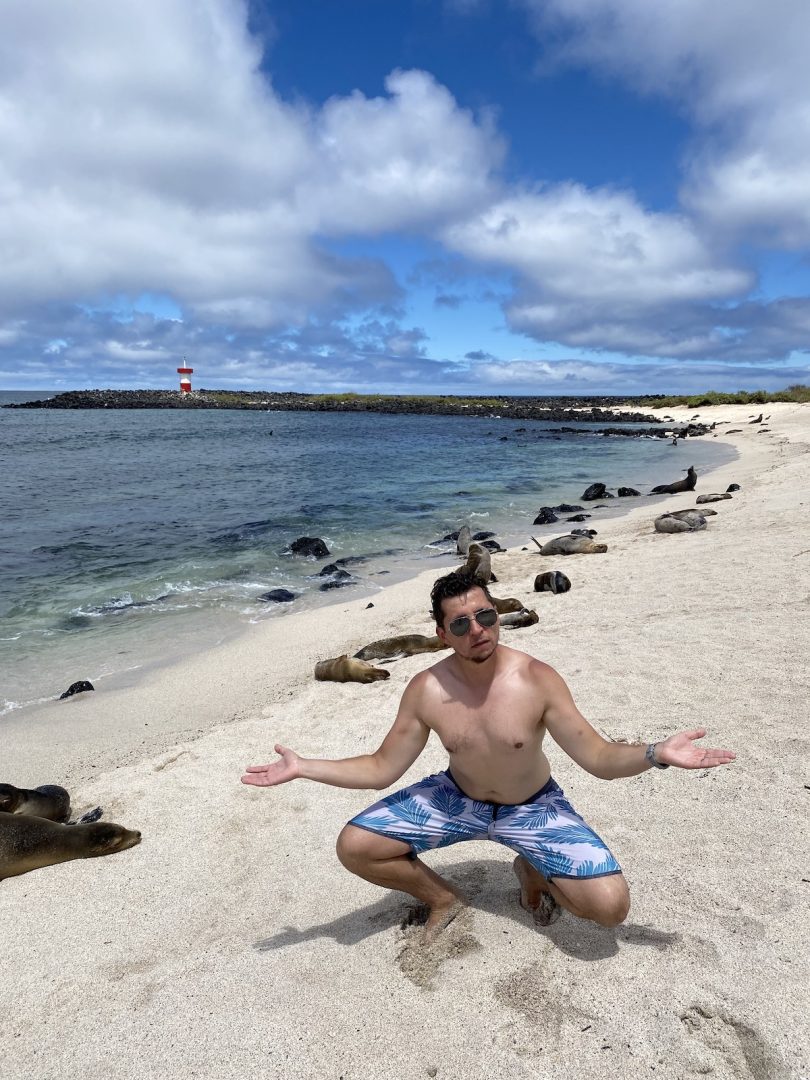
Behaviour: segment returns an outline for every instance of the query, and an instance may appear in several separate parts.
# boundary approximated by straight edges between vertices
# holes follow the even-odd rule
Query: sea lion
[[[501,616],[499,620],[501,627],[510,628],[522,628],[539,622],[539,616],[535,610],[522,608],[520,611],[507,613]]]
[[[714,516],[718,516],[718,512],[707,507],[702,507],[698,512],[693,508],[688,508],[676,511],[669,511],[667,512],[670,516],[679,517],[683,515],[690,515],[696,513],[698,513],[704,517]]]
[[[694,465],[690,465],[687,471],[687,476],[683,479],[671,484],[659,485],[653,488],[650,494],[668,494],[677,493],[683,491],[690,491],[695,490],[697,475]]]
[[[569,591],[571,587],[571,583],[567,576],[559,571],[550,571],[536,575],[534,583],[534,591],[549,591],[555,594]]]
[[[63,788],[56,785],[44,785],[32,790],[19,788],[9,784],[0,784],[0,811],[5,813],[39,817],[56,822],[67,822],[71,810],[69,793]]]
[[[466,557],[467,555],[471,540],[471,531],[468,525],[463,525],[459,531],[457,539],[457,553],[462,556]]]
[[[354,654],[354,658],[363,661],[393,659],[424,653],[443,650],[449,647],[437,636],[428,636],[417,634],[411,634],[378,640],[366,645]]]
[[[473,542],[468,547],[467,561],[460,572],[473,576],[486,584],[492,581],[497,582],[497,578],[492,574],[491,565],[491,551],[481,543]]]
[[[541,546],[540,551],[541,555],[564,555],[594,553],[605,553],[608,549],[606,544],[595,542],[589,538],[569,534],[551,540]]]
[[[346,653],[342,656],[322,661],[315,665],[315,679],[319,681],[353,682],[370,683],[390,678],[390,672],[384,669],[376,668],[361,659],[349,658]]]
[[[738,491],[741,489],[739,484],[735,483],[730,483],[726,490],[727,493]]]
[[[701,504],[732,499],[732,494],[728,493],[716,494],[705,494],[701,495],[696,498],[696,504]]]
[[[41,867],[78,859],[96,857],[122,851],[140,843],[141,833],[113,823],[97,822],[88,824],[66,825],[40,818],[0,812],[0,880],[20,875]]]
[[[512,612],[517,612],[525,609],[522,602],[516,598],[498,598],[492,597],[492,603],[499,615]]]
[[[664,514],[655,518],[654,525],[655,531],[662,533],[676,533],[699,530],[706,527],[706,519],[696,510],[691,517],[682,512],[680,515]]]

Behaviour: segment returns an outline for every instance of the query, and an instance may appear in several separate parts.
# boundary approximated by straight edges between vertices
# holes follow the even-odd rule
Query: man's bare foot
[[[433,940],[448,926],[452,923],[467,906],[466,901],[460,897],[455,897],[447,906],[433,906],[425,924],[425,938],[428,942]]]
[[[513,863],[513,869],[520,884],[520,903],[523,908],[531,913],[536,924],[543,926],[548,926],[557,920],[561,914],[561,909],[549,891],[545,879],[521,856],[517,856]]]

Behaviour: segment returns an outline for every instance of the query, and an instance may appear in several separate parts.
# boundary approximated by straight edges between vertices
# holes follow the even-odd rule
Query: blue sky
[[[175,386],[182,357],[195,369],[194,387],[403,393],[622,394],[775,387],[810,381],[810,84],[805,75],[810,9],[805,0],[729,0],[710,8],[701,0],[265,0],[83,0],[82,5],[55,5],[48,0],[6,0],[0,59],[0,389]]]

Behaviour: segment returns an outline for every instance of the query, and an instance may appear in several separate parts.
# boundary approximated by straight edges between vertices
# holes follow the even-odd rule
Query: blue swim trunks
[[[592,878],[621,873],[621,868],[603,841],[584,821],[565,798],[561,787],[551,778],[540,791],[523,804],[507,805],[471,799],[461,790],[448,770],[424,779],[377,802],[351,820],[349,824],[409,844],[414,855],[463,841],[491,839],[519,853],[546,878]]]

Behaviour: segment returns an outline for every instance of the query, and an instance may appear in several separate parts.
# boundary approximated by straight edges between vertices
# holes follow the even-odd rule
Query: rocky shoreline
[[[612,407],[627,403],[628,398],[610,397],[505,397],[469,398],[450,396],[343,395],[209,390],[202,389],[185,395],[173,390],[91,390],[66,392],[47,399],[8,404],[5,408],[32,409],[232,409],[270,411],[375,412],[393,414],[419,414],[462,415],[523,420],[544,420],[558,423],[585,422],[612,425],[601,430],[605,434],[639,435],[644,434],[665,437],[671,429],[654,416],[641,412],[613,411]],[[684,431],[690,435],[706,434],[706,425],[691,424]],[[641,423],[650,425],[644,432],[626,425]]]

